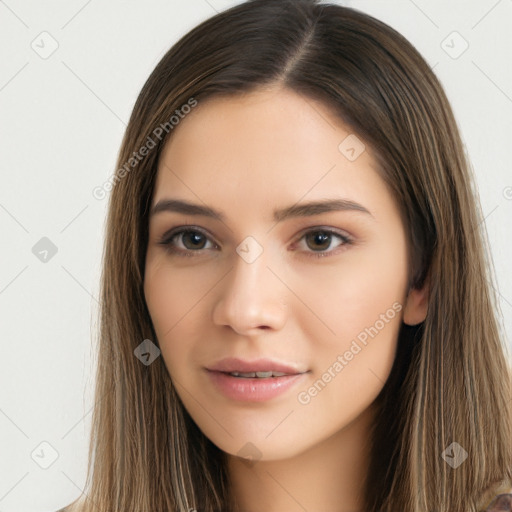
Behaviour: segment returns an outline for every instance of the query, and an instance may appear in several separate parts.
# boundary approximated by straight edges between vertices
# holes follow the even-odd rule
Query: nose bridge
[[[214,316],[215,323],[229,325],[239,333],[253,328],[266,327],[279,328],[283,326],[285,313],[282,301],[285,289],[268,267],[272,267],[271,260],[271,251],[267,250],[252,237],[248,237],[237,247],[232,269],[225,281],[220,295],[215,305]]]
[[[263,295],[263,285],[268,279],[270,272],[267,267],[269,263],[269,250],[266,251],[261,248],[261,252],[256,248],[247,243],[242,243],[237,248],[237,256],[234,260],[234,269],[232,284],[237,293],[245,295],[250,291],[249,295],[256,297],[256,295]]]

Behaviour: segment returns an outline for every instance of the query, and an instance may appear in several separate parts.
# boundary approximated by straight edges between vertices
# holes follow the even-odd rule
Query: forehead
[[[241,214],[267,207],[297,202],[300,198],[309,199],[338,195],[361,201],[385,193],[385,186],[376,172],[376,162],[367,146],[323,104],[285,89],[259,90],[245,95],[207,99],[186,116],[174,130],[160,157],[153,204],[168,196],[198,200],[223,208],[229,205],[240,208],[237,212]],[[357,151],[355,160],[354,152],[346,154],[347,144]]]

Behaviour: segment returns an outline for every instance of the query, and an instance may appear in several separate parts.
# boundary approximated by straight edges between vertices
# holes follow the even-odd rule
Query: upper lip
[[[272,359],[262,358],[250,361],[237,358],[225,358],[207,367],[208,370],[228,373],[233,372],[239,372],[243,373],[271,371],[280,372],[288,374],[294,374],[305,373],[305,371],[290,363],[283,363]]]

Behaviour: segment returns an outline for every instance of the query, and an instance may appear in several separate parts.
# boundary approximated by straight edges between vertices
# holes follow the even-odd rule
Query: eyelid
[[[347,233],[336,228],[329,227],[327,226],[315,225],[304,229],[297,237],[295,242],[293,242],[293,246],[300,242],[307,234],[317,232],[323,232],[335,237],[337,237],[343,241],[332,250],[324,251],[304,251],[308,257],[312,257],[317,258],[335,256],[340,250],[344,250],[345,246],[349,245],[353,245],[354,241],[353,237]]]
[[[343,230],[336,228],[323,225],[314,225],[303,229],[297,236],[296,239],[298,241],[307,234],[311,232],[318,232],[322,231],[334,235],[336,235],[343,239],[349,240],[353,240],[353,237]]]
[[[192,225],[180,225],[173,228],[163,234],[160,241],[168,240],[172,239],[175,235],[180,234],[187,231],[196,231],[211,239],[211,235],[204,229],[198,226]]]
[[[170,252],[176,253],[189,254],[195,252],[199,254],[206,249],[200,249],[196,251],[191,251],[191,250],[175,248],[171,246],[172,239],[183,233],[191,231],[200,233],[210,241],[217,249],[219,245],[207,231],[200,227],[193,225],[182,225],[174,228],[164,233],[157,243],[163,246]]]

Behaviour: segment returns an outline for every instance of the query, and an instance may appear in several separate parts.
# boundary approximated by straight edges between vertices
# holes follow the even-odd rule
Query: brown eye
[[[308,247],[313,250],[323,250],[328,249],[332,241],[332,236],[330,233],[323,231],[314,231],[306,234],[306,242]]]
[[[178,234],[182,236],[182,242],[185,248],[193,250],[196,249],[203,249],[207,242],[207,238],[203,234],[196,231],[184,231]],[[177,237],[177,235],[174,236]]]
[[[339,247],[347,246],[352,243],[351,237],[330,229],[314,229],[307,232],[299,239],[299,246],[304,242],[305,247],[304,252],[306,252],[308,256],[319,257],[325,257],[337,253],[336,249]]]
[[[205,250],[218,248],[214,242],[204,233],[198,229],[192,229],[184,229],[174,230],[168,234],[165,235],[158,243],[166,248],[169,253],[181,256],[197,256],[203,254]]]

